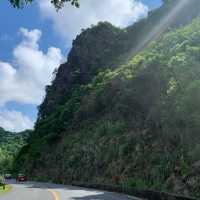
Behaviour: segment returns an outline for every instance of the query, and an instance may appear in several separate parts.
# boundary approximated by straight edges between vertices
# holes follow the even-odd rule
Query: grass
[[[12,188],[10,185],[6,185],[5,189],[3,191],[3,187],[1,185],[0,190],[0,195],[4,194],[10,191]]]

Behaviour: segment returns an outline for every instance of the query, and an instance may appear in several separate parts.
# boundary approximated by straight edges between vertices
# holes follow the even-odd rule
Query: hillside
[[[68,57],[68,62],[61,65],[58,69],[56,77],[52,84],[52,85],[46,87],[47,94],[42,104],[40,105],[39,110],[38,122],[42,119],[44,119],[56,110],[57,106],[65,103],[66,99],[71,95],[72,90],[80,85],[89,83],[95,75],[104,70],[110,68],[115,68],[129,59],[139,51],[143,49],[150,41],[154,39],[167,30],[186,24],[199,14],[200,5],[198,0],[189,0],[191,1],[183,0],[166,0],[166,3],[158,9],[149,13],[149,17],[141,20],[133,25],[128,27],[125,29],[120,29],[108,23],[100,23],[96,26],[86,29],[73,41],[73,45]]]
[[[200,5],[196,0],[187,1],[177,0],[175,1],[168,1],[160,8],[150,13],[149,17],[126,29],[119,29],[105,22],[84,31],[75,40],[67,62],[59,67],[56,77],[51,86],[47,86],[47,95],[39,110],[38,120],[34,131],[29,138],[29,143],[20,152],[15,162],[15,171],[24,170],[30,177],[64,183],[70,183],[74,181],[103,183],[126,184],[133,187],[168,191],[200,197],[200,175],[199,166],[200,138],[199,134],[200,126],[199,116],[200,112],[199,102],[200,82],[200,19],[199,15]]]
[[[26,131],[19,133],[11,133],[7,131],[6,131],[2,128],[0,128],[0,174],[8,172],[12,170],[12,166],[13,160],[18,153],[21,148],[26,144],[26,140],[28,136],[29,132],[30,131]]]

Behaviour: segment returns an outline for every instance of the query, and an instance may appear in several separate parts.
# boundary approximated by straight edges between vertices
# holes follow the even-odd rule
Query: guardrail
[[[73,182],[72,185],[75,186],[90,188],[102,190],[121,193],[134,196],[142,199],[153,200],[198,200],[198,199],[190,197],[178,195],[170,194],[172,193],[161,192],[150,190],[139,190],[132,188],[123,186],[111,185],[107,185],[91,183],[87,183]]]

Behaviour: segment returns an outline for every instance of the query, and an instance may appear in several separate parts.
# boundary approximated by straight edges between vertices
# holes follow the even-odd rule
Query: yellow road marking
[[[56,191],[49,189],[47,190],[53,195],[54,199],[55,200],[60,200],[59,193]]]

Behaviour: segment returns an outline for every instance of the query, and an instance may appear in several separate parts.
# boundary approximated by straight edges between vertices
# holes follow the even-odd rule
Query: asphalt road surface
[[[137,198],[135,198],[128,196],[115,193],[108,192],[89,189],[76,187],[59,185],[47,183],[40,183],[32,182],[18,183],[18,184],[14,181],[9,181],[9,185],[10,183],[12,187],[12,189],[10,192],[0,196],[0,200],[137,200]]]

